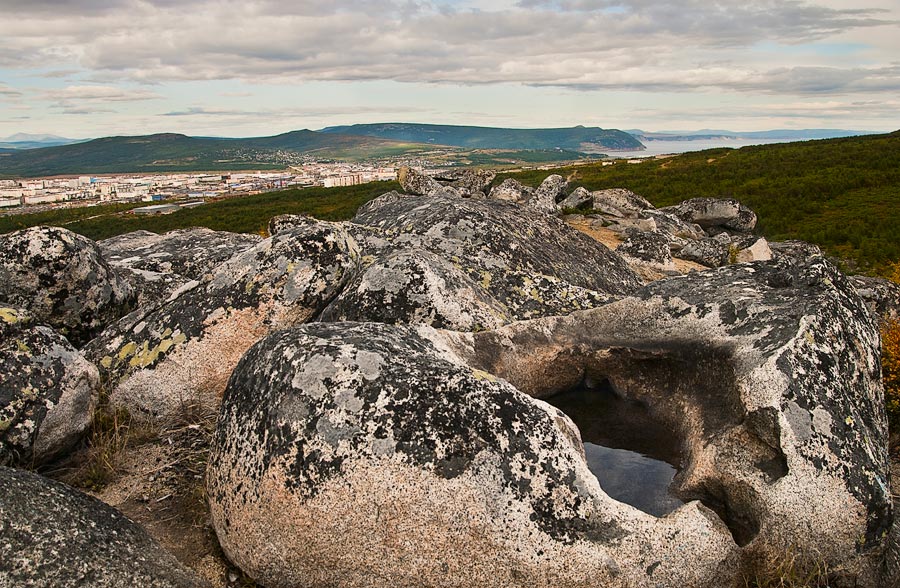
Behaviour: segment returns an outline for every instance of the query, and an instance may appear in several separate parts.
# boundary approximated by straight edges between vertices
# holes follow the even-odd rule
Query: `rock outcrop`
[[[756,225],[757,217],[753,211],[735,199],[694,198],[677,205],[660,209],[664,212],[669,212],[688,222],[697,224],[704,228],[719,227],[743,233],[750,233]]]
[[[171,414],[194,402],[215,403],[233,367],[246,349],[271,329],[302,323],[316,317],[342,289],[357,267],[359,255],[358,244],[339,223],[317,222],[281,232],[221,264],[202,282],[192,281],[163,305],[131,314],[109,327],[85,349],[87,356],[98,365],[105,380],[113,386],[111,401],[125,404],[133,413],[154,417]]]
[[[541,398],[574,386],[584,378],[610,381],[623,396],[644,403],[682,435],[688,458],[677,480],[677,493],[684,498],[698,498],[718,512],[746,556],[777,557],[791,551],[826,563],[838,581],[861,586],[883,586],[886,579],[880,568],[894,516],[891,505],[886,427],[880,374],[878,329],[849,280],[820,256],[804,261],[790,259],[744,264],[657,281],[637,295],[589,311],[515,324],[488,333],[442,335],[439,347],[452,349],[473,367],[506,379],[520,390]]]
[[[271,588],[326,585],[355,586],[698,586],[724,585],[734,574],[735,546],[724,524],[697,502],[660,520],[608,498],[587,468],[577,429],[563,413],[516,390],[508,383],[468,367],[422,338],[429,329],[371,324],[334,323],[308,325],[274,333],[252,348],[236,369],[224,397],[210,462],[208,488],[213,522],[225,553],[254,579]]]
[[[65,338],[48,327],[36,325],[28,313],[20,309],[0,307],[0,465],[33,467],[54,458],[70,448],[81,439],[90,424],[99,393],[100,379],[96,368],[86,360]]]
[[[104,260],[96,243],[66,229],[54,227],[35,227],[0,236],[0,304],[25,309],[40,323],[47,324],[59,330],[77,347],[87,342],[107,324],[129,312],[136,303],[136,294],[130,284]]]
[[[201,584],[192,572],[184,567],[141,528],[114,509],[96,499],[64,485],[29,472],[0,467],[0,586],[48,588],[87,586],[94,588],[144,587],[149,588],[201,588]]]

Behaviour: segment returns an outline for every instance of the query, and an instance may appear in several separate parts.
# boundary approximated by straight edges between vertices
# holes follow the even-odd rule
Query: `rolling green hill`
[[[494,149],[533,150],[560,149],[584,153],[615,149],[642,149],[643,145],[631,135],[620,130],[578,126],[569,128],[525,129],[402,123],[379,123],[323,128],[321,133],[336,133],[367,136],[418,143],[463,147],[469,149]]]
[[[172,133],[142,136],[108,137],[80,143],[46,148],[0,153],[0,177],[27,177],[87,173],[143,173],[177,171],[264,169],[282,169],[290,164],[299,162],[297,155],[314,155],[319,157],[352,160],[368,157],[384,157],[421,151],[431,147],[370,137],[358,137],[301,130],[270,137],[240,139],[191,137]]]
[[[848,269],[869,272],[884,272],[890,263],[900,261],[900,131],[888,134],[744,147],[740,149],[717,149],[697,152],[635,164],[618,163],[611,166],[590,165],[561,169],[557,173],[574,175],[576,183],[590,189],[625,187],[644,196],[657,206],[669,205],[693,197],[733,197],[753,208],[759,215],[758,230],[771,240],[800,239],[820,245],[828,253],[848,260]],[[548,172],[523,172],[513,177],[535,186]]]

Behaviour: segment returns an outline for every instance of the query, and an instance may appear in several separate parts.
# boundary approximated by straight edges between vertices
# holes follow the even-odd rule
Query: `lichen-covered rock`
[[[688,222],[697,224],[704,228],[711,227],[721,227],[744,233],[750,233],[756,225],[757,217],[753,211],[735,199],[692,198],[677,205],[659,209],[665,212],[669,212]]]
[[[359,209],[352,222],[377,230],[392,250],[415,249],[427,251],[453,264],[492,297],[511,319],[517,320],[570,312],[604,303],[610,296],[625,294],[637,289],[639,281],[620,257],[592,239],[576,231],[557,218],[510,203],[433,196],[419,199],[391,199],[387,204],[378,203],[379,197]],[[494,314],[492,304],[484,309]],[[366,243],[376,241],[371,236]]]
[[[48,327],[35,325],[31,315],[20,309],[0,307],[0,465],[33,466],[46,462],[69,449],[79,441],[90,424],[100,387],[100,379],[96,368],[86,360],[65,338]]]
[[[635,216],[646,210],[655,210],[654,206],[644,198],[624,188],[615,188],[611,189],[600,190],[592,192],[592,196],[593,208],[602,213],[614,216]]]
[[[678,257],[684,259],[698,263],[711,268],[719,267],[737,260],[732,258],[732,253],[736,254],[736,249],[715,239],[709,238],[697,241],[688,241],[678,252]]]
[[[587,468],[576,427],[560,411],[522,394],[506,382],[466,367],[422,338],[422,327],[343,323],[316,323],[274,333],[252,348],[237,367],[225,393],[209,463],[207,486],[213,524],[226,555],[249,575],[270,588],[309,586],[373,587],[418,586],[542,587],[627,586],[725,586],[734,576],[734,545],[725,527],[699,503],[690,503],[661,520],[608,498]]]
[[[583,187],[578,187],[562,200],[559,203],[558,207],[563,210],[569,209],[580,210],[586,210],[591,208],[593,203],[593,195]]]
[[[850,279],[859,294],[865,302],[872,315],[881,320],[900,320],[900,284],[883,278],[864,276],[851,276]]]
[[[453,330],[481,330],[494,328],[511,321],[506,311],[481,284],[476,283],[461,269],[449,261],[426,251],[408,249],[383,255],[366,267],[322,313],[320,320],[329,322],[342,321],[373,321],[383,323],[420,323]]]
[[[648,218],[653,220],[656,226],[656,230],[670,237],[670,242],[681,240],[700,240],[708,237],[699,225],[691,223],[687,223],[674,215],[656,210],[647,209],[639,213],[642,217]]]
[[[359,245],[340,223],[315,222],[284,231],[233,257],[216,268],[205,281],[190,283],[163,305],[127,316],[106,330],[85,349],[88,357],[98,365],[105,380],[113,386],[111,401],[126,405],[133,413],[154,417],[168,416],[190,402],[215,404],[233,367],[246,349],[271,329],[302,323],[316,317],[340,291],[355,272],[359,261]]]
[[[534,193],[534,189],[524,185],[512,178],[508,178],[498,185],[493,187],[487,197],[493,200],[500,200],[518,203],[523,203],[530,199]]]
[[[824,255],[818,246],[799,240],[787,240],[779,242],[769,242],[769,247],[773,254],[773,257],[787,257],[799,260],[805,260]]]
[[[203,584],[142,529],[119,512],[98,500],[61,483],[49,480],[33,473],[0,467],[0,587],[67,588],[85,587],[96,588],[200,588]]]
[[[473,169],[465,169],[444,172],[434,177],[438,182],[458,190],[463,197],[472,197],[478,194],[484,194],[496,176],[495,172],[489,170]]]
[[[568,184],[562,176],[554,174],[544,179],[541,184],[524,204],[528,207],[541,212],[552,213],[557,210],[557,203],[566,197],[565,190]]]
[[[626,260],[635,262],[663,272],[676,270],[669,246],[669,239],[661,233],[655,232],[644,232],[632,229],[627,232],[628,237],[615,251],[621,255],[625,256]]]
[[[199,279],[229,258],[253,246],[263,239],[259,236],[211,230],[203,227],[174,230],[161,235],[145,231],[128,233],[97,242],[104,257],[112,266],[134,270],[148,271],[163,274],[173,273],[183,276],[188,280]]]
[[[878,328],[848,279],[822,257],[801,261],[787,258],[732,266],[653,282],[636,296],[566,317],[550,317],[476,334],[442,333],[438,345],[453,350],[471,366],[505,378],[521,390],[540,397],[567,389],[586,377],[595,381],[607,378],[624,397],[643,402],[681,434],[688,459],[676,480],[676,492],[684,498],[699,498],[718,512],[751,562],[793,553],[805,564],[826,563],[837,585],[881,587],[900,570],[883,569],[888,533],[893,521],[886,426],[880,370]]]
[[[0,304],[26,309],[33,315],[36,321],[47,324],[59,330],[75,345],[79,346],[89,340],[104,327],[132,309],[136,301],[136,295],[131,285],[123,278],[102,258],[100,250],[94,242],[63,228],[38,226],[0,236]]]
[[[427,175],[413,168],[407,167],[401,167],[398,173],[398,180],[403,190],[409,194],[418,195],[426,195],[434,193],[441,192],[443,187],[438,181]]]

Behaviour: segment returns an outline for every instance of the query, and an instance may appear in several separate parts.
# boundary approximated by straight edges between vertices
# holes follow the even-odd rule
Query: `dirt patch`
[[[567,224],[579,231],[591,237],[611,249],[616,249],[624,240],[621,235],[609,229],[595,226],[592,226],[593,219],[582,217],[575,218],[566,220]]]
[[[256,586],[225,558],[211,524],[205,489],[205,473],[215,422],[215,411],[187,406],[181,415],[150,435],[142,428],[140,437],[129,440],[113,455],[109,456],[111,472],[104,477],[102,487],[97,487],[97,477],[84,475],[96,466],[90,461],[97,458],[95,448],[85,447],[64,461],[44,474],[77,487],[119,510],[142,527],[181,562],[192,569],[213,588],[250,587]]]

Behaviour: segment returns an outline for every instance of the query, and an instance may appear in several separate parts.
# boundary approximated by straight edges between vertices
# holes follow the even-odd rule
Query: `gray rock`
[[[146,231],[128,233],[98,242],[104,258],[114,267],[153,272],[161,274],[174,273],[189,279],[199,279],[236,254],[248,249],[263,240],[260,236],[212,230],[202,227],[175,230],[159,235]]]
[[[28,313],[20,309],[0,307],[0,464],[32,467],[46,462],[70,449],[81,439],[90,424],[100,389],[100,379],[96,368],[86,360],[63,336],[44,326],[35,325]]]
[[[654,232],[644,232],[632,229],[627,232],[627,238],[615,251],[621,255],[625,256],[626,260],[635,262],[655,270],[664,272],[676,270],[669,246],[669,239],[660,233]]]
[[[46,588],[122,588],[135,587],[158,588],[198,588],[203,585],[192,573],[167,552],[141,528],[117,511],[98,500],[65,485],[28,472],[0,467],[0,586]]]
[[[557,202],[561,201],[565,196],[565,190],[567,186],[567,182],[559,175],[554,174],[547,177],[524,204],[529,207],[538,211],[548,213],[554,213],[557,209]]]
[[[355,277],[329,307],[322,313],[320,320],[328,322],[343,321],[373,321],[383,323],[418,323],[455,330],[481,330],[494,328],[511,321],[506,311],[481,284],[474,282],[462,269],[451,262],[429,252],[416,249],[405,249],[380,256]]]
[[[271,588],[302,586],[479,586],[483,587],[684,586],[727,585],[733,578],[735,546],[726,528],[705,508],[694,502],[659,520],[607,497],[587,467],[576,427],[558,410],[524,395],[504,381],[468,367],[422,338],[430,329],[372,324],[313,324],[274,333],[252,348],[240,362],[225,392],[208,468],[207,487],[213,524],[225,554],[255,580]]]
[[[534,189],[524,185],[512,178],[508,178],[498,185],[493,187],[487,197],[493,200],[500,200],[518,203],[523,203],[529,200],[534,193]]]
[[[455,170],[443,173],[434,177],[437,181],[458,190],[462,197],[477,197],[476,194],[484,194],[490,186],[496,176],[495,172],[487,170],[475,169],[465,169],[463,170]]]
[[[805,260],[824,255],[818,246],[803,241],[795,240],[787,240],[780,242],[770,242],[769,246],[773,253],[773,257],[786,257],[793,258],[797,260]]]
[[[900,320],[900,284],[883,278],[864,276],[851,276],[850,280],[864,301],[871,314],[879,320]]]
[[[318,221],[314,218],[308,215],[286,214],[282,214],[271,218],[267,224],[267,230],[270,236],[274,236],[282,232],[300,227],[306,227],[315,225]]]
[[[600,190],[592,192],[593,202],[593,208],[601,213],[608,214],[615,216],[621,216],[630,217],[635,216],[646,210],[655,210],[654,206],[644,198],[624,188],[615,188],[611,189]]]
[[[657,210],[646,209],[640,213],[642,216],[653,220],[656,226],[656,230],[670,237],[670,242],[685,240],[698,240],[706,238],[706,234],[699,225],[691,223],[687,223],[673,214],[667,213]]]
[[[568,209],[587,210],[591,208],[593,203],[593,195],[583,187],[578,187],[561,201],[559,203],[558,207],[563,210]]]
[[[442,191],[443,186],[434,179],[413,168],[405,167],[401,167],[398,173],[398,180],[405,192],[415,195],[426,195]]]
[[[736,255],[736,249],[732,250],[731,246],[722,243],[714,239],[707,238],[699,241],[691,241],[685,244],[678,252],[678,257],[684,259],[691,261],[713,268],[722,266],[737,260],[732,258],[732,254]]]
[[[359,246],[341,224],[318,222],[279,233],[222,264],[203,282],[192,282],[161,306],[131,314],[108,328],[85,349],[86,355],[99,366],[103,377],[111,386],[111,402],[126,406],[134,415],[152,418],[166,418],[192,402],[215,405],[231,371],[244,351],[271,329],[302,323],[316,317],[344,287],[358,267]]]
[[[660,209],[665,212],[669,212],[688,222],[699,224],[702,228],[713,227],[721,227],[744,233],[750,233],[756,225],[757,217],[753,211],[735,199],[693,198],[676,205]]]
[[[381,238],[390,244],[387,250],[415,249],[427,251],[458,267],[468,278],[468,282],[450,283],[449,293],[477,284],[492,297],[511,319],[518,320],[554,314],[562,314],[604,303],[614,296],[635,291],[639,282],[620,257],[589,237],[573,229],[555,217],[510,203],[433,196],[425,198],[396,200],[392,196],[389,203],[383,205],[376,199],[360,209],[352,222],[380,232]],[[495,306],[491,304],[482,309],[493,314]],[[375,239],[366,237],[366,254],[370,251],[368,244]]]
[[[658,228],[655,219],[642,215],[631,217],[617,217],[601,215],[602,225],[610,230],[620,233],[624,235],[631,231],[650,232],[657,232]]]
[[[787,259],[744,264],[652,282],[639,295],[566,317],[551,317],[510,325],[493,332],[470,334],[440,333],[435,344],[460,356],[467,364],[509,381],[519,389],[541,398],[576,385],[584,377],[597,381],[607,378],[624,397],[644,403],[680,433],[687,457],[673,489],[684,498],[699,498],[720,514],[744,553],[767,558],[791,553],[813,554],[833,572],[836,585],[885,586],[900,570],[882,568],[891,547],[886,537],[893,524],[886,423],[880,374],[878,327],[848,279],[822,257],[801,261]],[[746,569],[750,577],[769,570]]]
[[[26,309],[38,322],[47,324],[59,330],[75,345],[79,346],[89,340],[105,326],[131,310],[136,302],[136,294],[131,285],[116,272],[101,256],[100,250],[94,242],[63,228],[41,226],[0,235],[0,304]]]

